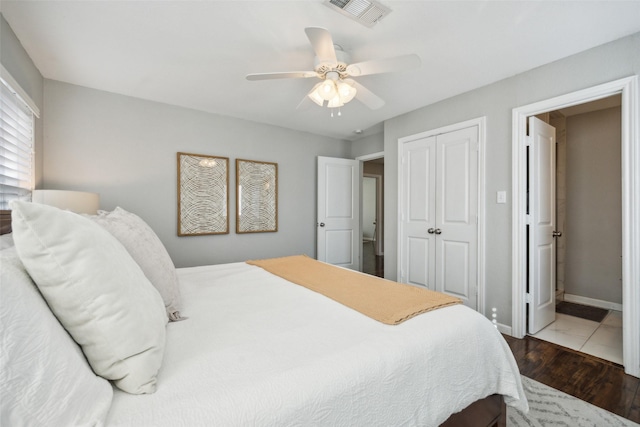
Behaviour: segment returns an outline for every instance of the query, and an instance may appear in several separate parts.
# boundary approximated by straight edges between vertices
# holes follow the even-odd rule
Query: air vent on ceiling
[[[384,17],[392,11],[392,10],[376,1],[362,0],[325,0],[324,4],[359,22],[367,27],[371,27]]]

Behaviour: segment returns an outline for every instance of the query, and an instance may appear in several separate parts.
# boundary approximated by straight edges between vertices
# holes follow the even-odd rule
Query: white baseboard
[[[556,303],[562,301],[564,301],[564,294],[565,296],[564,290],[556,290]]]
[[[564,293],[564,301],[570,302],[592,306],[606,309],[611,310],[622,311],[622,304],[590,298],[576,295]]]
[[[512,336],[512,327],[499,323],[498,322],[497,327],[498,331],[506,335]]]

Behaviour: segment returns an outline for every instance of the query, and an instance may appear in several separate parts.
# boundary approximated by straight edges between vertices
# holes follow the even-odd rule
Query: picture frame
[[[222,234],[229,234],[229,158],[225,157],[178,152],[177,156],[178,182],[178,236],[188,236]]]
[[[240,159],[236,159],[236,233],[278,232],[278,163]]]

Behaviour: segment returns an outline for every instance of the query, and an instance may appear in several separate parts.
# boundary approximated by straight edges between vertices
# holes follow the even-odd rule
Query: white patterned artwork
[[[278,220],[277,209],[277,163],[275,163],[236,159],[236,172],[237,194],[236,200],[237,208],[236,233],[271,232],[276,232]]]
[[[178,236],[217,234],[229,234],[229,229],[228,187],[229,175],[229,159],[225,157],[219,157],[178,152],[177,156],[178,164]]]

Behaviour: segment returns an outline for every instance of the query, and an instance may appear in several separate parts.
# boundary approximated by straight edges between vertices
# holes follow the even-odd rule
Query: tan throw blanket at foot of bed
[[[246,263],[258,266],[273,274],[321,294],[374,319],[386,324],[395,325],[422,313],[439,308],[461,303],[460,299],[445,294],[414,286],[400,283],[338,267],[302,255],[260,260],[251,260]]]

